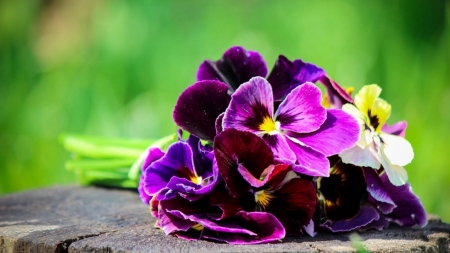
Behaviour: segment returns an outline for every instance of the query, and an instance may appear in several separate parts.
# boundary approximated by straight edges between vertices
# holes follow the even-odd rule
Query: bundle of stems
[[[177,135],[173,134],[157,140],[145,139],[127,139],[107,138],[70,134],[62,134],[59,139],[66,150],[72,153],[71,160],[66,162],[66,169],[73,172],[77,175],[79,183],[83,185],[96,185],[123,188],[138,188],[141,171],[141,166],[147,156],[149,147],[158,147],[164,151],[173,143],[177,140]]]

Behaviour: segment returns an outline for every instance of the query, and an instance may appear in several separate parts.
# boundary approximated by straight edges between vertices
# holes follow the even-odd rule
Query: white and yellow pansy
[[[411,162],[414,156],[413,150],[411,145],[408,141],[401,137],[383,132],[382,128],[391,114],[391,106],[384,100],[378,97],[381,92],[381,88],[375,84],[364,86],[355,97],[354,104],[347,104],[343,105],[342,109],[356,118],[361,128],[359,141],[354,147],[341,153],[340,156],[343,162],[366,167],[377,169],[382,165],[391,183],[397,186],[405,184],[408,178],[407,173],[403,167]]]

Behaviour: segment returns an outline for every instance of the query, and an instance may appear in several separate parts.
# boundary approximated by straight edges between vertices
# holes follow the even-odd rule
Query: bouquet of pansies
[[[382,89],[376,85],[366,85],[352,98],[352,89],[344,89],[331,79],[324,70],[312,64],[297,60],[291,61],[280,54],[270,74],[265,62],[259,53],[232,46],[219,61],[206,60],[199,66],[196,82],[181,93],[173,111],[173,119],[180,128],[175,142],[166,137],[167,151],[160,145],[150,145],[127,174],[129,180],[140,178],[138,188],[142,201],[150,206],[150,212],[156,219],[156,226],[167,234],[190,240],[204,239],[235,244],[265,243],[281,240],[287,235],[300,236],[305,233],[312,236],[321,231],[340,232],[387,228],[390,222],[403,226],[425,226],[427,222],[426,213],[418,197],[412,192],[404,166],[411,162],[414,155],[410,143],[405,139],[406,121],[390,125],[386,124],[391,112],[391,106],[379,96]],[[324,96],[316,83],[322,84],[326,92]]]

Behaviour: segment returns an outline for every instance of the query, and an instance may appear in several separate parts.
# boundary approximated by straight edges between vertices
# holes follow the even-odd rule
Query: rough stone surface
[[[162,231],[153,227],[154,220],[149,213],[148,207],[141,202],[137,194],[132,191],[91,187],[64,186],[8,195],[0,197],[0,253],[31,252],[173,252],[177,251],[190,252],[349,252],[356,252],[349,239],[349,233],[331,234],[323,233],[313,238],[306,236],[302,238],[287,237],[280,243],[257,245],[229,245],[203,241],[187,241],[170,236],[166,236]],[[424,228],[404,228],[393,226],[383,231],[369,231],[359,234],[362,239],[362,244],[371,252],[450,252],[450,225],[443,223],[436,217],[430,216],[428,225]]]

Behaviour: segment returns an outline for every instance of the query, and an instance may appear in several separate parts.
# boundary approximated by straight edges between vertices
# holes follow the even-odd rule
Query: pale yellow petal
[[[357,108],[352,104],[348,103],[342,106],[342,110],[348,113],[354,117],[357,121],[359,125],[363,126],[365,124],[366,120],[366,119],[363,113]]]
[[[371,109],[376,100],[380,94],[382,89],[378,86],[374,84],[370,85],[367,85],[362,88],[361,89],[355,97],[354,102],[357,108],[368,118],[368,117],[367,113],[369,109]]]
[[[374,103],[371,110],[370,116],[372,117],[376,117],[378,120],[378,124],[376,127],[375,131],[380,132],[382,127],[390,116],[391,114],[391,105],[384,100],[380,98],[377,98]]]

